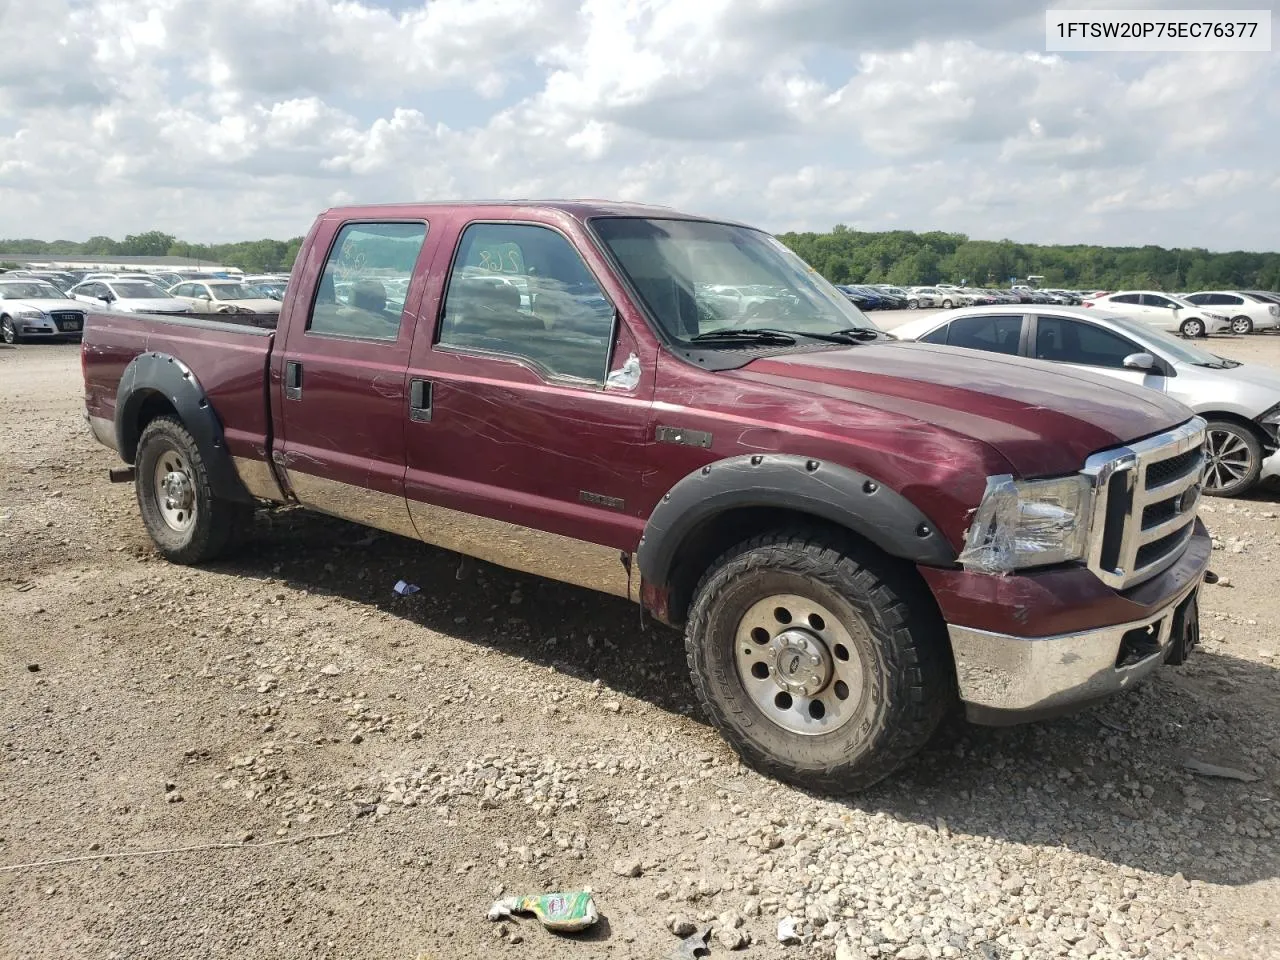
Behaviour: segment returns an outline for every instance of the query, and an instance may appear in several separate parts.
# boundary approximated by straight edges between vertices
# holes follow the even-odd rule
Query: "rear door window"
[[[398,338],[404,309],[406,292],[427,233],[427,225],[422,222],[347,223],[341,228],[331,248],[318,284],[307,333],[376,341],[393,341]]]
[[[948,345],[1012,355],[1017,355],[1019,351],[1023,319],[1022,315],[993,315],[989,316],[974,316],[957,318],[950,323],[946,341]]]
[[[1144,352],[1141,346],[1117,334],[1089,323],[1060,317],[1040,316],[1037,322],[1035,357],[1047,361],[1123,369],[1125,358],[1136,353]]]

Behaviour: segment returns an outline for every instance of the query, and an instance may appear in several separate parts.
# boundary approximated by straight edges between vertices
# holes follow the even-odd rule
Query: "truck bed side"
[[[268,397],[268,367],[275,331],[239,324],[196,318],[92,312],[87,316],[82,348],[82,364],[85,386],[86,414],[96,438],[119,451],[126,462],[132,462],[133,450],[120,450],[117,440],[116,407],[121,379],[131,362],[144,353],[157,353],[172,357],[188,369],[220,419],[228,451],[244,483],[254,495],[274,499],[280,496],[270,469],[271,422]],[[139,413],[147,419],[173,409],[171,400],[159,394]],[[142,426],[131,432],[136,439]]]

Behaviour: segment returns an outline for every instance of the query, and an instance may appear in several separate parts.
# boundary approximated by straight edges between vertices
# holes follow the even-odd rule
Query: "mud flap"
[[[1174,611],[1169,649],[1165,662],[1170,665],[1180,665],[1186,662],[1192,650],[1200,642],[1200,628],[1198,606],[1198,590],[1192,594]]]

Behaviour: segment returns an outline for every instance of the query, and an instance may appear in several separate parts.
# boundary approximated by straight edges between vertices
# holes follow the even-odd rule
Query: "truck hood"
[[[1021,478],[1060,475],[1079,471],[1090,454],[1164,431],[1194,416],[1189,408],[1157,391],[1128,385],[1099,375],[1025,359],[956,348],[908,342],[884,342],[842,349],[761,358],[740,369],[740,375],[775,383],[779,388],[842,397],[862,406],[899,415],[984,442],[999,452]]]

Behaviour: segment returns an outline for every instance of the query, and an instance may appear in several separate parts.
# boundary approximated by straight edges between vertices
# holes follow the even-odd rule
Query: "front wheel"
[[[919,303],[916,299],[911,299],[907,301],[907,309],[911,310],[915,310],[919,308]]]
[[[171,562],[188,565],[215,559],[225,553],[249,523],[253,506],[219,498],[212,490],[203,457],[193,437],[178,420],[160,416],[149,423],[140,439],[135,463],[136,493],[144,525],[162,554]]]
[[[1249,428],[1231,421],[1208,421],[1206,442],[1207,463],[1204,476],[1204,489],[1207,494],[1220,497],[1234,497],[1244,494],[1256,484],[1262,470],[1263,452],[1259,439]]]
[[[1253,322],[1248,316],[1239,316],[1231,319],[1231,329],[1234,334],[1240,335],[1244,335],[1252,333],[1254,329]]]
[[[1181,334],[1184,338],[1198,338],[1206,335],[1206,328],[1204,322],[1197,318],[1189,318],[1182,322],[1179,329]]]
[[[0,319],[0,338],[5,343],[9,345],[15,345],[20,343],[22,338],[17,332],[16,326],[13,320],[9,316],[5,316]]]
[[[953,306],[953,301],[949,299],[944,299],[941,305],[943,309],[951,309]]]
[[[861,790],[888,776],[926,743],[955,697],[941,621],[930,598],[873,549],[853,547],[831,534],[801,530],[763,535],[731,549],[706,573],[695,595],[686,636],[686,651],[695,689],[711,721],[745,761],[768,775],[823,792]]]

